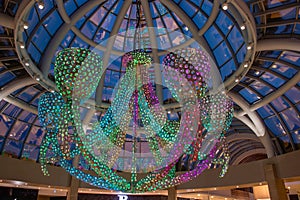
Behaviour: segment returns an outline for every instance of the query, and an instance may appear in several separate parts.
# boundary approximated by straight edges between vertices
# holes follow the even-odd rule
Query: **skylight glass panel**
[[[38,14],[36,13],[36,9],[34,8],[32,8],[27,19],[28,25],[29,23],[29,27],[26,31],[28,34],[29,36],[34,29],[37,24],[38,24],[39,20]]]
[[[11,118],[5,115],[1,114],[0,115],[0,136],[4,136],[2,137],[6,136],[10,128],[14,122],[14,121],[16,121]]]
[[[288,78],[292,78],[298,71],[297,70],[286,65],[276,63],[276,65],[275,63],[272,67],[271,65],[271,70],[277,72],[277,73],[282,75]]]
[[[26,143],[39,146],[40,145],[41,145],[44,135],[44,133],[45,133],[41,127],[33,126],[32,127],[29,134],[28,135],[26,141]]]
[[[298,113],[296,112],[295,111],[293,108],[290,108],[280,113],[280,115],[284,121],[287,126],[287,127],[290,131],[294,131],[299,129],[300,127],[300,122]]]
[[[218,16],[215,22],[221,30],[225,36],[226,35],[227,35],[229,31],[233,26],[234,25],[231,19],[222,11],[220,11]]]
[[[38,116],[28,111],[23,110],[19,117],[19,120],[29,123],[33,123],[33,122],[36,118]]]
[[[29,124],[22,122],[17,120],[12,128],[12,129],[9,134],[8,137],[12,139],[17,140],[24,141],[24,140],[28,133],[30,129],[30,128]]]
[[[22,155],[21,157],[24,158],[36,161],[38,159],[39,151],[40,150],[39,147],[26,144],[25,144],[23,148]]]
[[[83,28],[81,29],[82,33],[90,39],[92,39],[95,34],[97,29],[96,24],[95,26],[92,22],[88,21],[83,25]]]
[[[47,45],[51,38],[50,36],[43,26],[40,26],[35,34],[32,39],[32,41],[41,53],[42,52],[43,52],[47,46]]]
[[[1,82],[0,83],[0,87],[2,87],[14,79],[16,76],[10,72],[5,72],[7,73],[2,73],[0,74],[0,78]]]
[[[6,142],[4,146],[3,152],[4,152],[8,154],[15,155],[13,156],[18,157],[21,151],[22,147],[22,143],[21,141],[17,141],[9,139],[6,139]]]
[[[276,135],[274,136],[279,136],[287,134],[284,129],[278,118],[275,116],[271,116],[273,117],[270,117],[264,120],[267,126],[272,132],[272,133]]]
[[[230,60],[220,68],[220,70],[222,78],[223,81],[231,75],[236,71],[236,66],[232,58],[231,60]]]
[[[204,16],[200,10],[193,18],[194,23],[197,25],[198,29],[201,29],[203,27],[207,20],[207,17],[205,15]]]
[[[259,99],[256,93],[255,93],[251,90],[247,88],[242,89],[239,93],[245,98],[243,99],[246,99],[248,103],[252,103],[258,100],[259,100]]]
[[[272,90],[270,87],[263,83],[258,81],[254,81],[250,86],[252,88],[256,91],[263,96],[265,96],[272,92],[273,92],[273,88]]]
[[[227,45],[226,45],[225,41],[221,43],[213,52],[219,66],[224,64],[227,60],[229,60],[232,56]]]
[[[295,88],[297,87],[293,87],[287,91],[284,95],[287,97],[288,97],[288,98],[291,102],[295,104],[299,102],[300,100],[300,98],[299,91],[300,93],[299,89]]]
[[[70,43],[73,39],[75,35],[73,32],[74,31],[69,30],[71,31],[68,31],[68,32],[63,40],[61,44],[62,47],[67,48],[70,44]]]
[[[115,24],[116,16],[113,14],[108,14],[107,18],[105,20],[102,25],[102,28],[109,31],[110,33],[112,29],[114,24]]]
[[[247,53],[247,51],[245,43],[244,43],[242,47],[240,49],[236,55],[236,58],[239,64],[240,64],[244,61],[246,53]]]
[[[34,46],[32,42],[28,45],[28,46],[27,50],[29,54],[35,63],[39,63],[41,56],[41,54],[38,49]],[[45,48],[45,45],[42,44],[42,48]]]
[[[261,79],[269,83],[273,86],[277,88],[284,84],[285,82],[286,81],[268,72],[265,72],[261,77]]]
[[[69,0],[64,2],[64,7],[66,11],[66,13],[70,16],[75,12],[77,7],[74,0]]]
[[[32,100],[40,91],[34,88],[34,87],[30,87],[28,88],[19,95],[18,94],[18,98],[22,99],[23,101],[28,102]]]
[[[11,104],[2,112],[5,114],[11,117],[15,118],[19,115],[18,114],[23,110],[18,107],[12,104]]]
[[[156,7],[155,7],[153,2],[150,2],[150,5],[149,3],[152,18],[156,18],[160,15],[159,14],[156,9]]]
[[[275,109],[279,112],[290,107],[290,106],[286,100],[285,101],[283,97],[278,97],[278,98],[272,101],[271,104]]]
[[[89,20],[95,24],[97,26],[99,26],[102,21],[105,20],[107,12],[103,7],[100,7],[90,18]]]
[[[205,32],[204,36],[208,43],[212,50],[213,49],[223,40],[223,39],[215,27],[213,25]]]
[[[239,49],[244,42],[244,39],[242,35],[241,34],[240,30],[235,26],[231,29],[229,36],[228,34],[228,40],[230,44],[234,51],[235,52]]]
[[[74,47],[87,48],[90,46],[88,44],[84,42],[81,38],[77,37],[76,37],[72,43],[73,44],[70,46]]]
[[[192,17],[198,10],[198,9],[188,2],[189,1],[183,0],[179,5],[189,17]]]
[[[284,51],[280,58],[280,60],[283,60],[293,64],[300,67],[300,54],[296,52],[288,51]]]
[[[98,43],[97,44],[106,45],[107,41],[107,40],[110,36],[110,33],[109,32],[102,29],[100,29],[97,33],[94,38],[94,42]]]
[[[213,3],[208,0],[204,0],[201,8],[202,8],[203,11],[208,15],[210,15],[211,11],[212,11]]]
[[[263,106],[261,108],[257,109],[257,111],[259,114],[263,119],[271,116],[275,114],[271,108],[267,105]]]
[[[57,32],[58,28],[62,25],[63,21],[58,12],[58,11],[55,10],[52,14],[45,19],[44,23],[43,23],[46,28],[48,31],[52,36]]]

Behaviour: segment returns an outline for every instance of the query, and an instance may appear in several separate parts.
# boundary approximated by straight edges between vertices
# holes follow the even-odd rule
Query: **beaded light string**
[[[80,120],[80,103],[84,102],[94,91],[104,71],[100,57],[86,49],[64,49],[58,56],[55,71],[56,83],[61,95],[54,93],[45,93],[45,98],[41,98],[39,105],[39,117],[47,132],[41,148],[41,158],[42,170],[47,174],[45,166],[47,149],[50,144],[62,167],[66,169],[69,173],[86,182],[99,187],[127,192],[144,192],[167,188],[188,181],[197,176],[211,164],[223,165],[221,177],[227,169],[229,156],[223,141],[224,132],[228,129],[232,116],[232,103],[224,94],[212,95],[207,95],[207,83],[209,79],[209,66],[207,57],[202,51],[195,49],[181,50],[168,54],[164,60],[164,69],[163,74],[166,80],[166,85],[176,99],[182,106],[182,116],[180,122],[167,120],[162,108],[159,104],[147,72],[147,65],[151,64],[151,57],[141,49],[126,54],[123,58],[122,63],[127,66],[125,74],[118,85],[114,100],[101,121],[94,124],[90,133],[85,133]],[[154,160],[148,163],[158,165],[145,170],[150,174],[139,180],[137,179],[136,148],[132,148],[132,159],[129,171],[132,175],[131,180],[127,180],[113,171],[112,166],[121,161],[119,154],[125,141],[129,123],[132,117],[137,125],[140,119],[145,127],[146,138],[149,144]],[[175,174],[175,165],[183,153],[193,157],[196,164],[193,170],[179,175]],[[97,176],[91,176],[70,165],[70,160],[80,153]],[[216,158],[215,153],[218,147],[224,151],[223,158]],[[171,154],[160,159],[162,151]],[[69,144],[70,140],[77,145],[73,150]],[[211,144],[207,141],[213,138],[215,142]],[[205,136],[201,135],[205,127],[206,132]],[[138,136],[134,130],[133,138]],[[71,127],[74,133],[68,132]],[[117,150],[110,151],[113,147]]]

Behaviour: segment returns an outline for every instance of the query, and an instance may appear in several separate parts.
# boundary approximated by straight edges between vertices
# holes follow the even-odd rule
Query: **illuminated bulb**
[[[211,198],[214,198],[214,196],[211,196]]]
[[[236,186],[236,188],[239,188],[239,186]]]
[[[25,66],[29,66],[29,63],[27,62],[25,62]]]
[[[40,78],[38,77],[36,77],[36,81],[40,81]]]
[[[250,46],[249,44],[247,47],[247,50],[251,50],[252,48],[251,44]]]
[[[236,83],[239,82],[239,79],[238,78],[236,79],[235,80]]]
[[[171,113],[170,109],[169,111],[167,111],[168,114],[172,114]]]
[[[272,68],[276,69],[278,67],[276,66],[278,65],[274,64],[273,63]]]
[[[259,183],[259,185],[262,185],[262,183]]]
[[[197,196],[200,196],[200,194],[197,194]]]
[[[243,25],[239,28],[242,30],[245,30],[246,29],[245,25]]]
[[[260,73],[261,72],[257,71],[256,70],[255,75],[259,75]]]
[[[25,48],[25,44],[22,42],[20,42],[20,48],[23,49]]]
[[[228,8],[228,4],[226,3],[225,2],[222,6],[223,11],[224,10],[227,10]]]
[[[24,22],[23,28],[26,30],[30,27],[29,26],[28,22]]]
[[[246,68],[249,66],[248,63],[245,63],[244,66]]]
[[[44,9],[44,5],[45,6],[43,1],[39,1],[38,3],[38,7],[40,10]]]
[[[188,31],[189,29],[186,25],[184,28],[185,31]]]
[[[51,89],[51,93],[54,93],[56,91],[52,90]]]

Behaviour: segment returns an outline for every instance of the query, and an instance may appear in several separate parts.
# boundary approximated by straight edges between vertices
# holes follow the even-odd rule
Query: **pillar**
[[[268,187],[270,194],[270,198],[273,200],[288,200],[285,187],[283,180],[278,177],[276,172],[275,165],[273,164],[266,164],[264,167],[265,176],[266,180],[268,183]]]
[[[177,191],[175,187],[172,187],[168,189],[168,200],[177,200]]]
[[[77,178],[72,176],[71,179],[70,184],[70,188],[67,194],[67,200],[77,200],[78,198],[78,190],[80,182]],[[78,167],[79,161],[79,156],[75,156],[73,160],[73,165],[74,167]]]

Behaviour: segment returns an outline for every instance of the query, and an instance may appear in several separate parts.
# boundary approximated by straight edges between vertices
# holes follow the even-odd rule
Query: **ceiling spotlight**
[[[44,9],[45,5],[43,1],[41,0],[39,0],[38,3],[38,7],[40,10]]]
[[[240,28],[241,30],[245,30],[246,28],[245,24],[244,26],[243,24]]]
[[[257,71],[256,70],[255,75],[259,75],[260,73],[261,72]]]
[[[31,65],[27,62],[25,62],[25,66],[29,67],[27,66]]]
[[[228,4],[227,3],[223,3],[222,5],[222,9],[225,10],[229,9],[228,8]]]
[[[29,27],[29,26],[28,22],[24,22],[23,27],[26,31]]]
[[[252,49],[252,45],[248,45],[247,48],[247,50],[251,50]]]
[[[36,77],[36,81],[40,81],[40,78],[38,77]]]
[[[273,64],[272,67],[274,69],[276,69],[278,66],[275,64]]]
[[[238,83],[239,81],[238,77],[237,79],[236,77],[235,82]]]
[[[55,91],[56,90],[51,90],[51,93],[54,93]]]
[[[19,43],[21,49],[24,49],[25,48],[25,44],[22,42]]]
[[[246,68],[250,65],[247,63],[245,63],[244,66]]]

